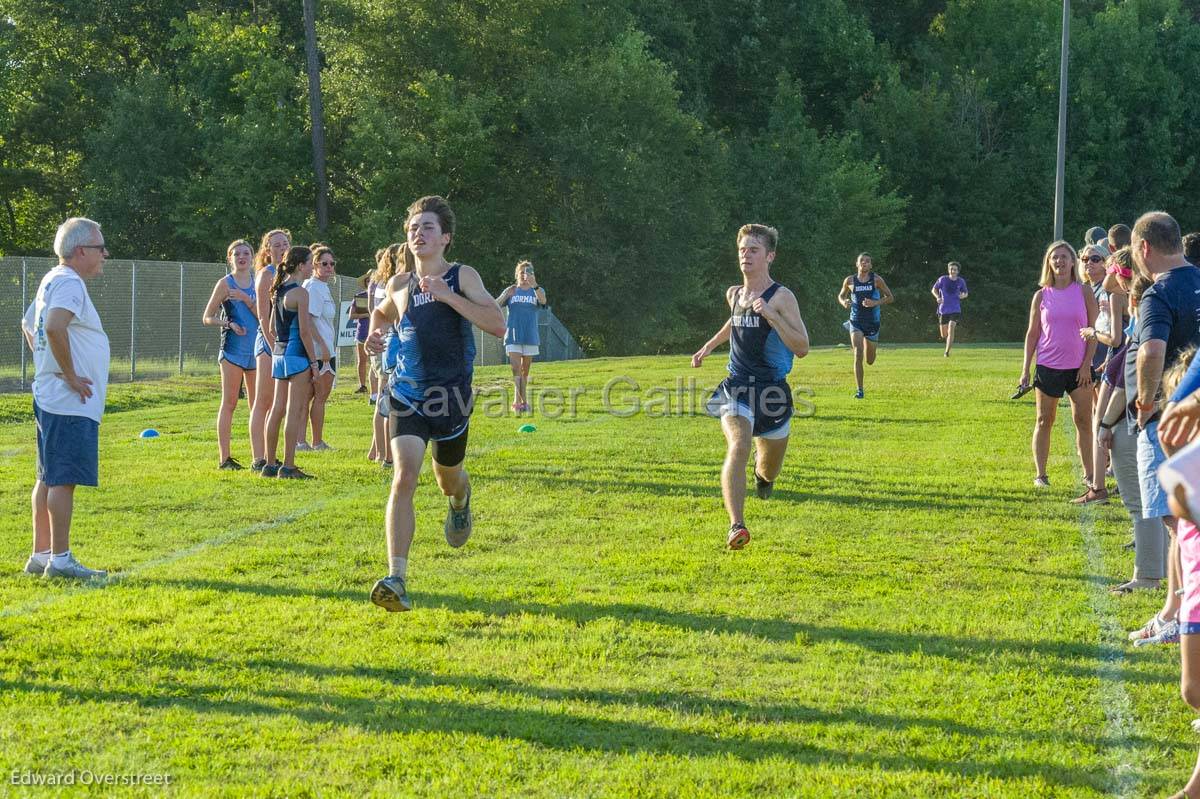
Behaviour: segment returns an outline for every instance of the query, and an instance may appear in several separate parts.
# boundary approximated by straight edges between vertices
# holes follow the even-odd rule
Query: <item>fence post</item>
[[[137,279],[136,260],[131,263],[131,295],[130,312],[131,316],[130,329],[130,379],[132,383],[136,378],[136,328],[137,310],[136,306],[137,302]]]
[[[22,258],[21,265],[21,307],[20,311],[23,315],[28,306],[27,289],[27,263],[25,258]],[[22,339],[20,348],[21,358],[21,368],[20,387],[23,391],[25,387],[27,378],[27,348],[26,343],[23,338],[24,334],[22,332]]]
[[[184,284],[185,272],[183,262],[178,265],[180,270],[179,277],[179,350],[178,354],[179,362],[179,374],[183,376],[184,370],[184,303],[185,297]]]

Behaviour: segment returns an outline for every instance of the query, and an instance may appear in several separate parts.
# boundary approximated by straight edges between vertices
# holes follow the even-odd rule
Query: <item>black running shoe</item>
[[[1016,400],[1022,397],[1029,392],[1033,390],[1034,386],[1030,384],[1021,383],[1017,388],[1015,392],[1011,395],[1010,399]]]
[[[219,469],[222,470],[241,470],[245,468],[231,456],[220,464]]]
[[[306,473],[297,467],[279,466],[276,477],[279,479],[315,479],[312,475]]]
[[[276,478],[280,469],[280,464],[264,464],[260,470],[260,476],[266,478]]]
[[[756,495],[759,499],[766,500],[770,498],[773,490],[773,481],[768,481],[760,477],[756,470],[754,474]]]
[[[255,472],[261,472],[266,463],[266,459],[256,459],[252,461],[251,470]]]

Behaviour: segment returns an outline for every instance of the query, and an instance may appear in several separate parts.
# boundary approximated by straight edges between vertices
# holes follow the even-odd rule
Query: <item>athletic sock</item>
[[[48,549],[43,551],[33,551],[32,556],[33,560],[43,566],[48,562],[49,562],[52,556],[52,550]]]
[[[61,553],[53,554],[51,558],[51,563],[56,567],[66,566],[69,563],[71,555],[71,550],[69,549]]]
[[[406,575],[407,565],[407,558],[403,557],[394,556],[389,558],[390,564],[390,577],[396,577],[404,579]]]

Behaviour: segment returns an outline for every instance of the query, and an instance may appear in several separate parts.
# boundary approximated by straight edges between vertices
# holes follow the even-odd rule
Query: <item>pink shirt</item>
[[[1078,333],[1087,325],[1087,309],[1081,283],[1073,282],[1063,290],[1045,286],[1041,291],[1040,320],[1041,334],[1037,347],[1037,365],[1055,369],[1077,369],[1082,365],[1086,351],[1086,344]]]

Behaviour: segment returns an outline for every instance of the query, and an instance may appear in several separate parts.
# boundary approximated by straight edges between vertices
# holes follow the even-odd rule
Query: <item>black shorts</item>
[[[1054,369],[1037,364],[1033,386],[1048,396],[1055,398],[1060,398],[1075,391],[1078,387],[1078,369]]]
[[[939,325],[945,325],[952,321],[957,322],[961,316],[961,312],[939,314]]]
[[[469,419],[464,425],[458,434],[448,439],[435,438],[435,428],[431,421],[415,412],[407,413],[390,412],[388,417],[389,423],[389,440],[402,436],[416,436],[426,443],[433,442],[432,457],[439,465],[450,467],[456,466],[464,461],[469,431]]]

